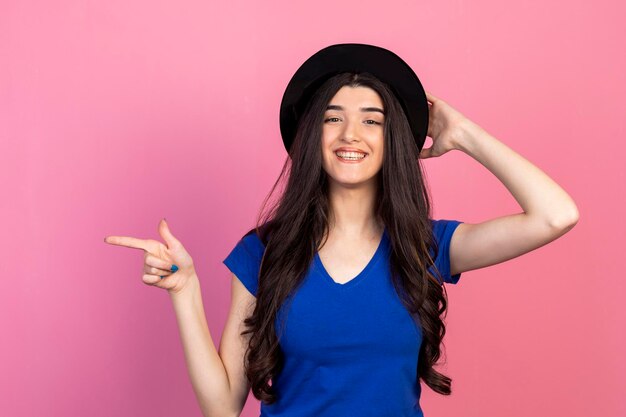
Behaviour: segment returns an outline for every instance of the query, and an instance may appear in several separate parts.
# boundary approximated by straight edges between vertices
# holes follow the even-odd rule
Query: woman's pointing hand
[[[180,241],[173,236],[164,218],[159,224],[158,230],[161,237],[165,240],[166,244],[152,239],[141,239],[125,236],[108,236],[103,240],[109,244],[144,250],[144,259],[142,280],[146,284],[165,289],[171,294],[176,294],[197,284],[197,277],[192,259]]]

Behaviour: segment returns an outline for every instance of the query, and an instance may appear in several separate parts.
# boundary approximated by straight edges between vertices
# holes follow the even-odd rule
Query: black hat
[[[311,97],[321,85],[329,78],[341,72],[368,72],[387,84],[399,101],[409,122],[418,150],[422,149],[428,129],[428,106],[425,92],[420,81],[415,73],[407,63],[394,53],[384,48],[372,45],[353,43],[331,45],[322,49],[306,60],[299,68],[291,79],[284,93],[280,109],[280,128],[285,147],[288,153],[295,136],[298,120]]]

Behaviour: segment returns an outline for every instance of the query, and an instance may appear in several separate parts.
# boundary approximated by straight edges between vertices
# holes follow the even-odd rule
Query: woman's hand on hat
[[[193,263],[193,260],[180,241],[173,236],[165,220],[161,219],[158,228],[159,235],[165,240],[166,245],[156,240],[150,239],[142,239],[125,236],[108,236],[103,239],[109,244],[144,250],[144,259],[142,280],[145,284],[165,289],[172,295],[190,291],[198,288],[198,280]]]
[[[443,100],[438,98],[426,91],[426,95],[429,107],[429,125],[427,135],[432,138],[433,144],[428,148],[422,148],[419,157],[423,158],[438,157],[453,149],[460,149],[457,145],[462,138],[463,134],[462,123],[467,119],[463,115]]]

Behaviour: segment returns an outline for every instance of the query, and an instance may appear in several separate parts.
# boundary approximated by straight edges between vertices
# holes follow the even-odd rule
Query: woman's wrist
[[[455,141],[455,148],[473,157],[476,153],[481,143],[479,142],[483,141],[490,136],[483,128],[469,119],[465,119],[459,123],[457,139]]]
[[[169,290],[168,292],[172,300],[183,300],[193,298],[196,294],[200,294],[201,291],[199,279],[196,273],[194,271],[185,281],[184,287],[177,290]]]

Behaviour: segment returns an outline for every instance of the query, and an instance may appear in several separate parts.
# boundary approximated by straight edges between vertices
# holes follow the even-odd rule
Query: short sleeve
[[[448,220],[444,219],[434,220],[431,219],[431,223],[433,227],[433,234],[439,248],[438,253],[434,261],[436,267],[440,272],[444,282],[453,284],[457,284],[460,278],[461,273],[454,275],[450,275],[450,259],[449,255],[450,243],[453,234],[457,227],[463,222],[456,220]]]
[[[236,276],[248,290],[252,294],[256,297],[258,286],[258,276],[264,251],[264,245],[254,232],[240,239],[223,262]]]

